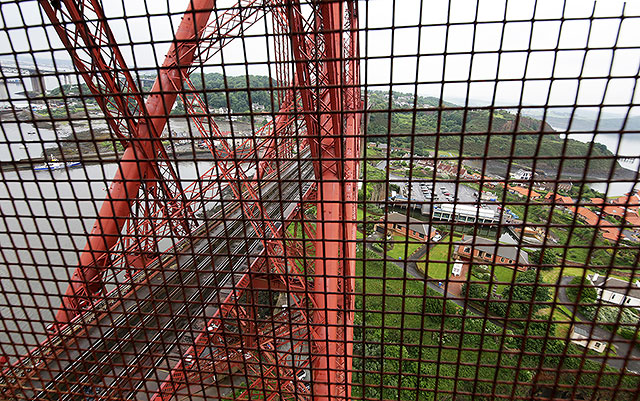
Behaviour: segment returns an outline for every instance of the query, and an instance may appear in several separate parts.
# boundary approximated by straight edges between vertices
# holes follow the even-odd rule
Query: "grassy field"
[[[577,356],[560,359],[545,354],[543,362],[534,350],[541,350],[545,340],[527,339],[525,344],[519,344],[513,333],[473,315],[465,315],[462,309],[448,302],[444,304],[441,295],[426,287],[424,282],[415,280],[403,281],[404,272],[394,264],[375,260],[376,255],[368,251],[368,261],[363,263],[359,254],[356,269],[356,309],[354,335],[353,398],[419,400],[454,400],[453,391],[457,392],[456,400],[476,400],[493,399],[482,395],[494,392],[498,396],[528,397],[533,376],[540,363],[556,372],[560,383],[578,386],[591,399],[589,387],[595,383],[601,366],[588,360],[584,362],[581,373],[578,377],[570,371],[579,367],[582,350],[570,343],[565,353]],[[639,378],[631,375],[623,378],[619,385],[624,390],[616,394],[615,400],[635,399]],[[619,378],[611,368],[603,368],[608,374],[602,375],[600,386],[616,386]],[[564,352],[564,341],[549,340],[548,347],[559,347],[560,352]],[[609,394],[600,393],[601,399],[613,399]],[[529,350],[529,354],[522,356],[521,349]],[[553,382],[555,377],[541,380]]]
[[[453,253],[457,245],[453,244],[449,244],[449,242],[456,242],[460,240],[461,236],[454,236],[450,241],[449,238],[444,238],[441,243],[434,246],[428,254],[424,261],[417,263],[418,269],[425,273],[429,277],[434,279],[443,280],[447,278],[453,266],[453,263],[446,263],[452,259]]]
[[[559,282],[560,275],[565,276],[581,277],[592,274],[597,272],[593,270],[585,267],[565,267],[563,268],[557,267],[552,269],[542,270],[540,274],[542,278],[545,283],[555,284]],[[629,281],[629,277],[618,276],[610,272],[609,277],[615,277],[625,281]]]
[[[394,235],[391,241],[393,242],[393,248],[387,252],[387,257],[396,260],[403,260],[408,257],[412,255],[415,251],[424,245],[424,243],[416,241],[410,238],[403,236],[398,235]]]
[[[502,290],[513,282],[516,271],[513,269],[500,265],[495,265],[492,270],[491,265],[486,272],[492,273],[494,277],[493,282],[498,284],[498,293],[501,293]],[[481,280],[474,276],[470,276],[472,281],[483,281],[485,282],[490,280]]]

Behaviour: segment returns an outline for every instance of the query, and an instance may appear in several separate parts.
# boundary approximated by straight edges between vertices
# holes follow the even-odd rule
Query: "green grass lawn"
[[[501,293],[504,288],[510,285],[514,281],[514,276],[517,272],[513,269],[500,265],[494,265],[493,269],[489,266],[488,272],[492,273],[494,278],[493,281],[494,283],[498,284],[498,293]],[[476,276],[471,276],[471,280],[476,281],[489,281],[487,280],[481,280],[475,277]]]
[[[423,281],[402,279],[406,274],[394,263],[375,260],[376,254],[367,251],[367,261],[363,263],[361,253],[356,264],[356,301],[354,326],[353,398],[420,400],[452,400],[448,396],[453,390],[477,393],[477,397],[462,397],[455,400],[489,399],[479,394],[494,394],[509,397],[514,396],[526,398],[530,395],[530,383],[534,376],[522,373],[539,368],[539,355],[521,355],[519,345],[511,332],[473,315],[466,315],[462,309],[449,302],[444,303],[441,295],[427,287]],[[557,358],[545,356],[544,366],[557,372],[559,383],[577,385],[590,395],[589,387],[597,380],[601,366],[589,360],[585,361],[580,375],[571,372],[576,368],[583,351],[570,343],[565,351],[563,342],[563,352],[577,357],[562,359],[566,365],[561,366]],[[616,394],[616,400],[634,399],[640,378],[627,374],[618,385],[624,390]],[[604,374],[600,386],[617,386],[619,378],[616,374]],[[542,381],[553,383],[554,377]],[[565,322],[561,330],[569,329]],[[618,372],[605,367],[606,372]]]
[[[560,275],[565,276],[583,277],[584,276],[596,273],[594,270],[584,267],[557,267],[555,268],[542,270],[540,274],[542,278],[545,283],[555,284],[559,282]],[[614,274],[609,274],[609,277],[615,277],[625,281],[629,281],[628,277],[619,276]]]
[[[434,246],[428,254],[424,262],[417,263],[418,269],[425,273],[429,277],[434,279],[443,280],[447,278],[453,266],[453,263],[447,263],[447,261],[452,261],[453,253],[457,245],[453,244],[449,244],[449,242],[457,242],[462,238],[459,236],[454,236],[451,240],[448,238],[444,238],[441,243]]]
[[[424,245],[424,242],[419,242],[413,239],[406,237],[398,235],[394,235],[391,241],[389,241],[393,243],[393,248],[387,252],[387,257],[396,260],[402,260],[406,259],[410,256],[418,249]]]

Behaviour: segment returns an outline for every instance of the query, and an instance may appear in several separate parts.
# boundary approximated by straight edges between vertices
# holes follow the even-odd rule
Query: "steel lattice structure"
[[[387,0],[194,0],[158,2],[83,0],[4,0],[0,2],[0,323],[0,398],[63,400],[300,399],[331,400],[637,399],[640,392],[640,106],[638,99],[640,8],[537,1],[526,2]]]
[[[52,336],[17,366],[33,366],[10,381],[15,385],[31,378],[78,321],[86,322],[86,314],[110,306],[106,283],[113,277],[119,282],[114,290],[124,296],[142,282],[153,281],[160,267],[172,262],[163,256],[185,251],[194,246],[194,237],[208,234],[212,228],[196,215],[211,196],[212,188],[222,182],[239,202],[225,214],[238,213],[248,220],[256,242],[249,251],[260,250],[258,255],[244,262],[246,271],[240,270],[230,292],[217,295],[221,305],[195,338],[192,344],[161,382],[153,399],[169,399],[189,385],[232,373],[239,368],[253,377],[247,384],[247,397],[257,388],[269,397],[286,393],[295,398],[309,391],[294,381],[301,369],[311,367],[318,397],[348,397],[347,377],[343,373],[350,365],[347,328],[352,322],[353,296],[353,285],[341,277],[352,277],[354,264],[344,257],[354,258],[355,223],[342,228],[342,221],[355,221],[355,182],[358,172],[360,94],[357,55],[357,14],[355,2],[315,4],[303,12],[300,3],[240,1],[217,16],[214,0],[191,1],[151,90],[143,93],[130,72],[99,1],[77,1],[51,2],[44,0],[39,3],[68,52],[77,71],[105,115],[107,123],[124,148],[117,170],[57,315]],[[230,37],[269,16],[279,31],[277,59],[284,64],[293,60],[293,77],[278,64],[276,74],[288,87],[280,94],[278,116],[240,143],[228,142],[229,132],[222,132],[208,113],[206,101],[193,84],[190,75],[231,41]],[[191,186],[184,188],[160,138],[178,96],[214,158],[216,164]],[[304,155],[304,162],[313,165],[314,183],[306,186],[292,209],[275,213],[263,196],[261,184],[290,173],[294,154]],[[287,292],[292,312],[283,313],[262,324],[256,323],[256,307],[252,304],[262,289]],[[327,255],[315,261],[316,280],[308,283],[301,272],[305,249],[293,244],[286,228],[290,221],[301,221],[317,255]],[[319,218],[317,228],[301,218],[305,202],[313,203],[313,193],[326,201],[318,204]],[[160,248],[164,238],[174,240],[170,247]],[[238,304],[242,295],[251,301],[249,305]],[[308,357],[291,357],[306,350]],[[289,339],[275,345],[273,339]],[[142,370],[143,377],[154,372]],[[131,382],[132,389],[142,384]]]

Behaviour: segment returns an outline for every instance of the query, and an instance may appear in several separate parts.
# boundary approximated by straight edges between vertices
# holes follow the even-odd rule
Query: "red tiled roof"
[[[637,194],[629,195],[624,195],[617,198],[611,202],[619,205],[636,206],[640,205],[640,195],[636,193]]]
[[[522,195],[523,196],[532,198],[539,198],[541,195],[537,192],[526,188],[520,187],[514,187],[509,185],[507,188],[512,191],[516,192]]]
[[[577,210],[577,214],[584,219],[587,223],[587,224],[592,225],[594,226],[598,224],[599,220],[599,218],[597,214],[596,214],[592,211],[591,210],[584,207],[578,207]]]
[[[604,199],[600,198],[590,198],[590,202],[595,205],[602,204],[604,203]]]
[[[554,198],[553,200],[555,203],[570,204],[574,204],[575,202],[574,201],[571,197],[559,195],[552,192],[549,192],[545,197],[544,199],[548,201]]]
[[[607,205],[602,208],[603,213],[613,216],[623,217],[625,213],[623,208],[618,206],[608,205]]]
[[[628,224],[635,226],[634,228],[640,228],[640,217],[637,212],[638,211],[629,210],[628,208],[625,218]]]
[[[604,238],[609,240],[612,241],[617,241],[620,235],[620,231],[618,228],[609,226],[607,227],[601,227],[600,230]]]

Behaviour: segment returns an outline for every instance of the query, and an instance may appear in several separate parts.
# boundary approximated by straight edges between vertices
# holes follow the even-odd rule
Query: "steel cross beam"
[[[91,303],[91,298],[102,292],[102,276],[108,261],[109,251],[117,242],[121,235],[122,228],[131,215],[132,204],[136,201],[142,183],[150,178],[159,180],[163,186],[161,175],[154,171],[156,133],[162,132],[177,95],[170,89],[174,87],[173,82],[181,80],[182,74],[181,70],[190,67],[197,49],[197,41],[208,21],[214,5],[214,0],[191,0],[176,34],[175,38],[144,107],[147,118],[138,120],[138,124],[132,127],[130,122],[129,127],[133,130],[131,136],[136,138],[136,146],[128,146],[123,155],[106,200],[103,205],[83,253],[80,258],[80,266],[73,275],[72,282],[64,295],[62,305],[56,317],[57,323],[67,323],[76,315],[81,306],[78,301],[83,299]],[[70,0],[65,0],[65,4],[72,12],[73,21],[81,32],[88,32],[76,3]],[[73,45],[67,38],[62,26],[58,23],[56,29],[75,61]],[[90,47],[94,61],[102,60],[101,43],[92,42],[94,47]],[[109,77],[113,67],[102,62],[99,66],[107,82],[117,82]],[[46,0],[41,0],[41,4],[51,19],[56,22],[56,12]],[[96,1],[90,0],[94,11],[99,17],[104,15]],[[108,41],[113,39],[105,23],[101,20]],[[115,42],[107,43],[113,51],[118,51]],[[124,62],[120,57],[115,57],[121,67]],[[128,110],[128,101],[121,112]],[[179,187],[178,191],[181,196],[183,192]],[[93,38],[87,35],[87,41]],[[94,78],[85,76],[85,80]],[[113,90],[117,92],[118,88],[114,86]],[[132,80],[126,79],[132,85]]]

